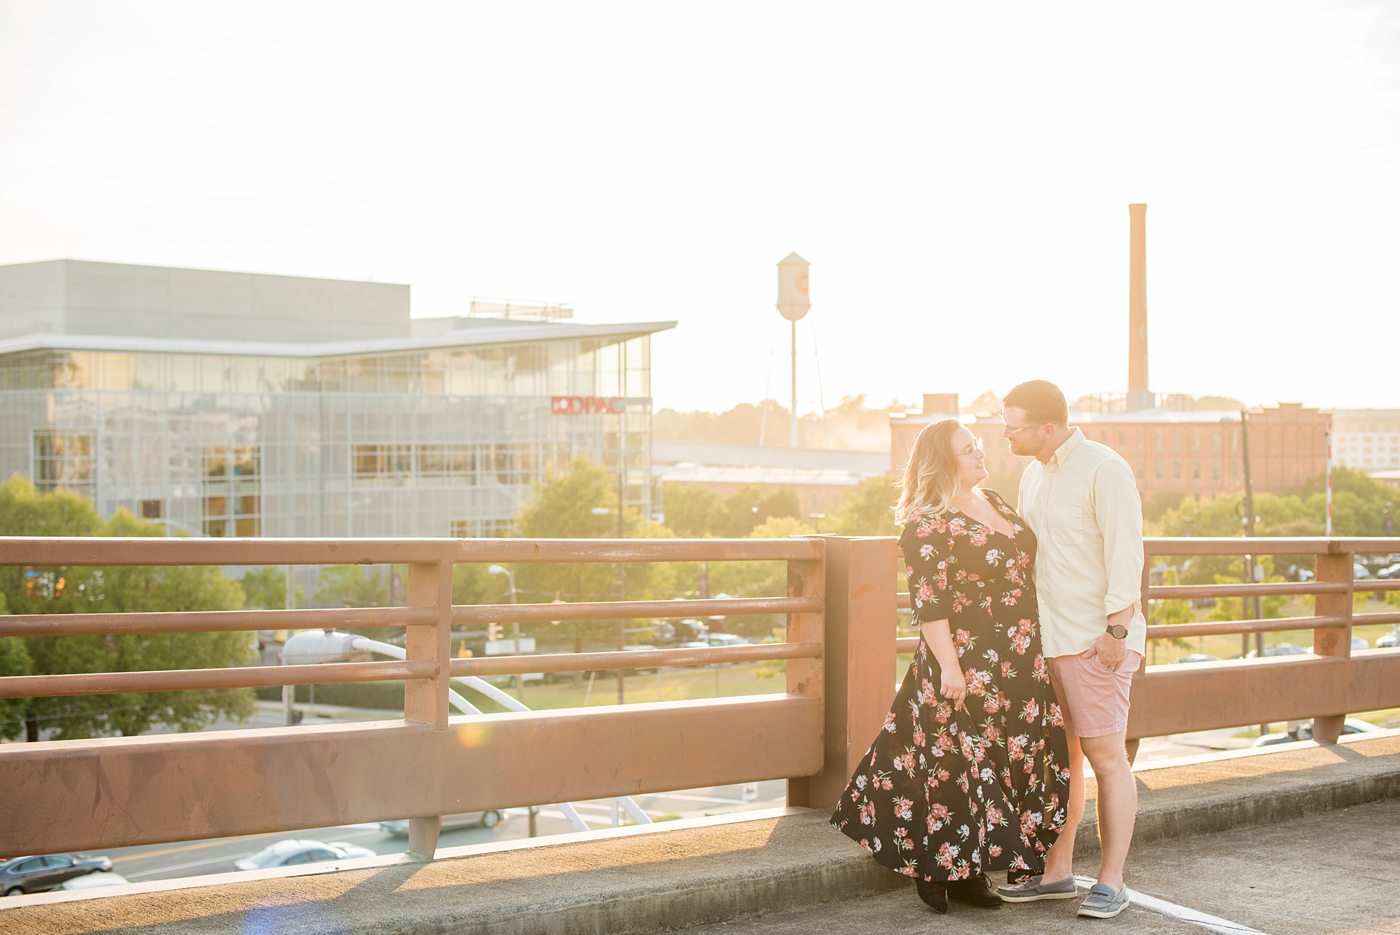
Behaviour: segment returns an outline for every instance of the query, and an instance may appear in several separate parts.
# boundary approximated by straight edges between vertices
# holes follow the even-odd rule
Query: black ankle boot
[[[980,874],[963,880],[950,881],[947,886],[947,894],[949,898],[968,905],[984,908],[999,908],[1002,904],[1001,898],[994,892],[986,875]]]
[[[916,886],[920,899],[937,913],[946,913],[948,908],[948,886],[941,882],[929,882],[916,878]]]

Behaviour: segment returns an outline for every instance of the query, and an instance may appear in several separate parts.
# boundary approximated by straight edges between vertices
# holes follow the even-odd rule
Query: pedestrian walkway
[[[1395,828],[1400,827],[1400,731],[1326,747],[1311,744],[1139,771],[1140,819],[1129,870],[1131,882],[1147,899],[1112,923],[1075,919],[1073,901],[979,910],[955,906],[948,917],[934,917],[920,905],[908,881],[875,865],[860,847],[828,828],[825,812],[788,808],[745,821],[726,816],[564,836],[543,847],[514,842],[444,851],[430,864],[385,857],[258,874],[228,874],[178,882],[141,884],[108,897],[75,901],[60,893],[16,898],[0,903],[0,932],[23,935],[127,931],[149,935],[274,932],[280,935],[445,931],[518,935],[596,932],[614,935],[684,929],[703,935],[724,931],[845,933],[884,931],[972,930],[988,934],[1110,927],[1116,932],[1171,933],[1213,931],[1246,934],[1400,933],[1400,889]],[[1085,827],[1078,873],[1093,873],[1093,833]],[[1215,918],[1207,927],[1185,919],[1191,912]]]

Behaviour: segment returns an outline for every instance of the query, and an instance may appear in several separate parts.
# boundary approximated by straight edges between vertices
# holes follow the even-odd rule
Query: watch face
[[[1119,625],[1111,625],[1108,629],[1109,634],[1116,639],[1122,639],[1126,638],[1128,632],[1126,627]]]

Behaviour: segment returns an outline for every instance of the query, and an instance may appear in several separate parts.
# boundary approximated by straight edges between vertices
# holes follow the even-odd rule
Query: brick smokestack
[[[1130,282],[1129,387],[1129,409],[1148,408],[1151,404],[1149,392],[1146,284],[1145,204],[1130,204]]]

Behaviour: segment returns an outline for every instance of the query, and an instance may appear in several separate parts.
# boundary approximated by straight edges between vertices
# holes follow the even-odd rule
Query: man
[[[1137,795],[1125,743],[1131,681],[1145,652],[1146,624],[1141,605],[1143,557],[1141,502],[1130,467],[1116,452],[1069,427],[1065,396],[1053,383],[1035,380],[1017,386],[1004,399],[1004,433],[1014,454],[1033,457],[1020,482],[1019,511],[1037,536],[1036,575],[1043,646],[1064,717],[1069,741],[1070,795],[1065,829],[1049,852],[1043,875],[997,890],[1007,902],[1077,897],[1071,866],[1076,830],[1084,809],[1083,761],[1087,758],[1096,779],[1101,859],[1097,881],[1077,912],[1082,916],[1111,919],[1129,905],[1123,869],[1134,827]]]

